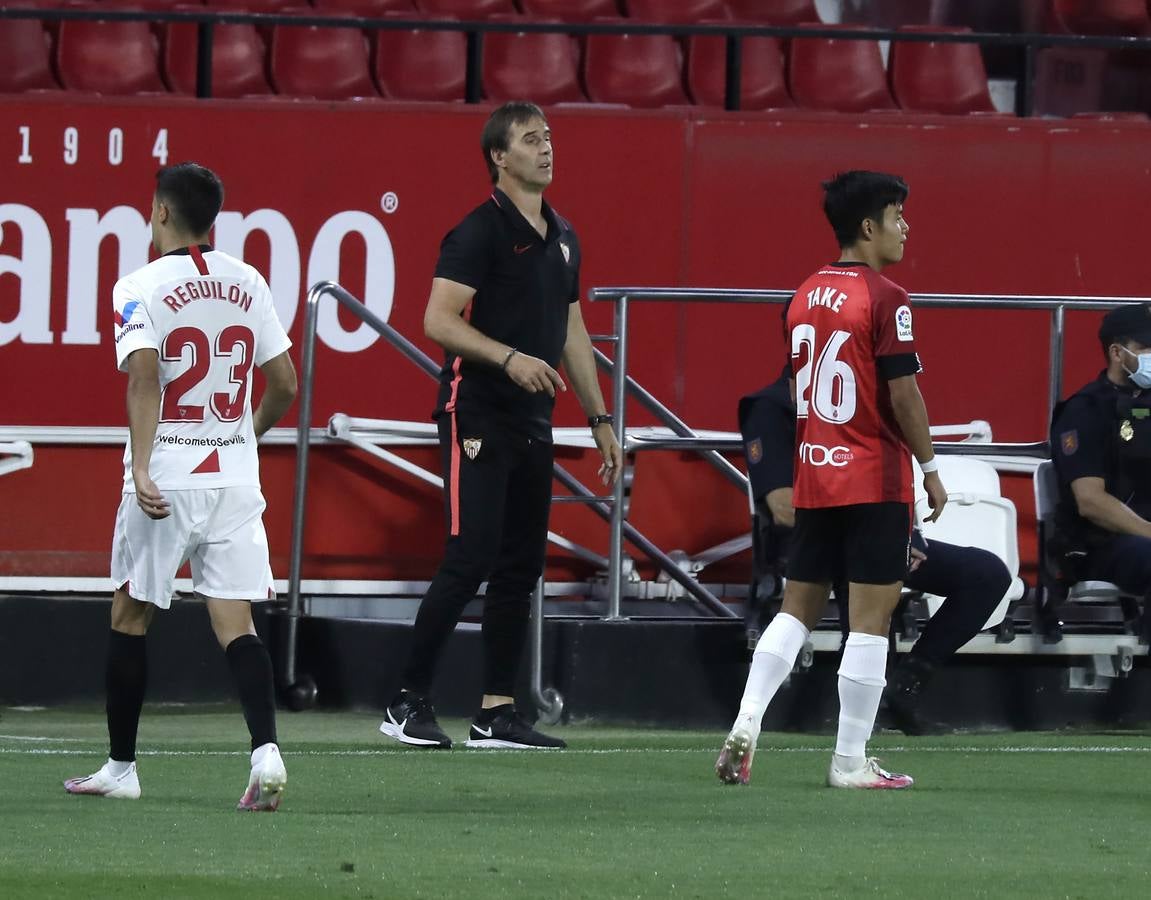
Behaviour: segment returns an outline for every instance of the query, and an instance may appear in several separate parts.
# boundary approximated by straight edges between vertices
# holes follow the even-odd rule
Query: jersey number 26
[[[791,353],[794,362],[805,356],[805,360],[795,377],[797,417],[806,418],[812,410],[818,418],[831,424],[841,424],[851,420],[856,410],[856,378],[852,368],[838,356],[851,336],[849,331],[835,330],[817,355],[817,338],[814,326],[803,322],[793,329]]]

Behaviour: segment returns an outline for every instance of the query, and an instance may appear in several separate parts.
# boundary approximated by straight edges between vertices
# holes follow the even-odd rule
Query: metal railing
[[[128,10],[11,8],[0,5],[0,19],[79,20],[180,22],[198,25],[197,70],[197,97],[212,97],[211,68],[215,25],[250,24],[264,27],[281,26],[353,28],[371,32],[392,30],[461,31],[466,34],[465,97],[467,103],[483,102],[482,73],[485,35],[492,33],[563,33],[578,37],[597,34],[661,34],[682,37],[698,34],[725,38],[725,110],[740,110],[744,37],[809,38],[902,42],[973,43],[983,47],[1018,48],[1022,57],[1016,92],[1016,114],[1025,118],[1033,114],[1038,51],[1051,46],[1109,50],[1151,49],[1151,38],[1135,36],[1096,36],[1057,34],[977,32],[957,33],[941,25],[938,31],[913,31],[836,26],[775,26],[738,24],[680,25],[631,22],[564,23],[531,21],[442,21],[420,18],[378,18],[212,11],[173,12]]]
[[[625,476],[628,454],[643,450],[670,450],[691,451],[711,456],[723,451],[737,451],[741,443],[697,438],[681,420],[649,395],[640,402],[670,425],[679,422],[681,437],[637,440],[628,436],[626,398],[633,389],[628,369],[629,305],[633,301],[764,304],[781,304],[792,298],[794,290],[699,289],[671,287],[607,287],[589,289],[589,300],[614,303],[614,328],[616,359],[610,368],[616,429],[625,454]],[[942,308],[1028,309],[1050,311],[1048,400],[1047,420],[1061,397],[1065,318],[1066,310],[1100,311],[1131,302],[1151,302],[1151,298],[1132,297],[942,294],[910,294],[917,307]],[[622,561],[622,535],[626,528],[627,507],[621,502],[623,477],[615,488],[616,501],[612,506],[612,518],[608,596],[609,616],[619,616],[622,591],[620,568]],[[938,443],[938,450],[946,453],[1034,457],[1046,447],[1046,441],[1020,444],[982,443],[974,445]]]

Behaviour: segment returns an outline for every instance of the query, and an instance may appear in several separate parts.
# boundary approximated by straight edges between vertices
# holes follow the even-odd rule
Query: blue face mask
[[[1137,367],[1134,371],[1124,368],[1135,385],[1142,389],[1146,389],[1151,388],[1151,352],[1146,352],[1137,354],[1124,347],[1120,347],[1129,355],[1137,358]]]

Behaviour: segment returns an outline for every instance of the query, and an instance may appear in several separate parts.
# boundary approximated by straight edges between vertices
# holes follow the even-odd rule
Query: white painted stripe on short
[[[877,754],[904,753],[999,754],[1151,754],[1151,746],[1117,746],[1095,745],[1089,746],[1015,747],[939,746],[882,746],[872,748]],[[718,746],[702,748],[571,748],[561,751],[560,755],[632,755],[645,754],[684,755],[715,754]],[[292,749],[288,747],[285,757],[394,757],[401,754],[417,755],[421,752],[410,749],[342,749],[328,750]],[[101,753],[104,745],[90,749],[37,747],[0,747],[0,755],[82,756]],[[155,749],[138,751],[136,755],[147,757],[213,757],[248,756],[248,751]],[[759,753],[830,753],[833,745],[829,742],[825,747],[758,747]],[[531,751],[510,749],[488,750],[472,748],[461,751],[467,756],[492,755]],[[429,751],[428,755],[438,758],[444,755],[443,751]]]

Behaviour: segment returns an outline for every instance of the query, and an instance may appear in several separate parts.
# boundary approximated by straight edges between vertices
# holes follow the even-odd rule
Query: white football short
[[[171,515],[161,520],[151,519],[140,509],[134,493],[124,493],[116,516],[112,552],[111,575],[115,589],[125,586],[130,597],[169,609],[176,575],[185,561],[190,562],[194,592],[209,598],[258,601],[275,598],[267,539],[262,520],[265,501],[258,487],[228,487],[211,489],[161,491],[170,504]]]

